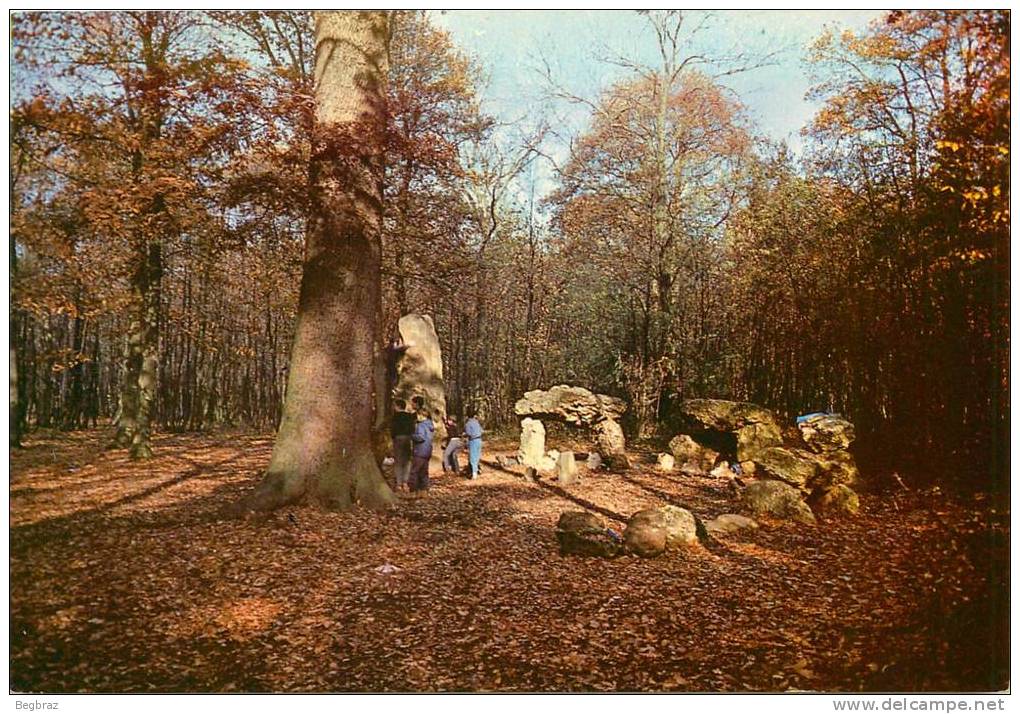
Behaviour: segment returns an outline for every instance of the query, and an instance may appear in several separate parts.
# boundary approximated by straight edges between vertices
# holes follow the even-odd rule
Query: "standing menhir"
[[[393,380],[391,384],[394,398],[410,400],[416,397],[421,397],[427,410],[435,421],[438,437],[442,439],[448,435],[445,426],[446,406],[442,352],[432,317],[426,315],[413,313],[402,316],[398,322],[400,351],[394,364]]]
[[[307,497],[327,507],[345,509],[357,503],[375,507],[391,504],[394,498],[379,469],[372,448],[377,360],[381,360],[380,234],[382,218],[382,187],[385,125],[385,85],[388,68],[388,15],[381,11],[318,12],[316,19],[316,111],[310,171],[311,203],[297,321],[284,412],[269,468],[263,481],[245,505],[255,509],[269,509]]]

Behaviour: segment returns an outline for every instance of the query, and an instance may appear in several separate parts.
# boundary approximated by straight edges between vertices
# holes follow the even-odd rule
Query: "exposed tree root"
[[[303,474],[293,470],[268,472],[256,490],[239,504],[242,511],[268,511],[302,502],[314,503],[328,510],[346,511],[358,506],[374,509],[383,509],[393,506],[397,500],[384,479],[372,453],[365,454],[331,462],[314,474]]]

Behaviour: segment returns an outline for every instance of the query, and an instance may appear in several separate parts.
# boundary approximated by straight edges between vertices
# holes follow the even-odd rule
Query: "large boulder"
[[[635,513],[629,520],[624,535],[624,543],[628,550],[642,557],[654,557],[664,552],[674,550],[695,544],[698,540],[698,523],[694,515],[688,510],[670,505],[657,508],[647,509]]]
[[[585,388],[565,385],[559,385],[546,390],[530,390],[516,403],[514,410],[517,415],[556,420],[576,426],[593,426],[603,420],[618,420],[627,409],[627,403],[621,399],[600,394],[595,394]]]
[[[414,397],[421,396],[435,424],[437,441],[445,436],[446,403],[441,349],[432,319],[429,315],[409,314],[401,317],[398,322],[399,335],[403,345],[402,353],[396,363],[396,381],[392,395],[394,399],[403,399],[410,405]]]
[[[745,425],[736,431],[736,460],[740,462],[753,460],[758,453],[767,448],[777,446],[782,446],[783,440],[781,430],[777,424],[769,422],[756,422]]]
[[[811,496],[811,501],[815,511],[824,516],[830,517],[837,516],[854,516],[860,511],[860,503],[858,494],[844,484],[838,484],[830,488],[821,489]]]
[[[761,476],[786,482],[808,492],[841,484],[852,486],[858,482],[859,473],[852,455],[845,451],[837,451],[826,454],[817,454],[806,450],[781,447],[770,447],[758,453],[754,460],[755,466],[754,473]]]
[[[814,489],[829,488],[838,485],[854,486],[860,482],[860,475],[853,456],[847,451],[835,451],[827,453],[814,455],[819,466],[818,473],[811,485]]]
[[[616,470],[626,469],[630,467],[629,459],[626,453],[626,445],[623,431],[619,423],[611,419],[605,419],[597,424],[595,428],[596,436],[596,449],[610,468]]]
[[[719,456],[718,452],[697,442],[688,435],[680,434],[672,439],[669,444],[669,448],[676,461],[681,467],[688,466],[693,466],[703,473],[711,470]]]
[[[749,424],[762,424],[774,427],[779,432],[779,420],[773,412],[752,403],[713,399],[691,399],[683,401],[680,408],[681,415],[687,426],[696,430],[735,433]]]
[[[743,505],[756,516],[770,516],[775,518],[811,524],[816,522],[814,515],[808,505],[802,499],[801,492],[792,486],[781,481],[771,480],[756,480],[748,485],[741,495]]]
[[[540,420],[529,418],[524,418],[521,424],[520,444],[517,456],[518,463],[529,467],[541,468],[545,466],[545,428]]]
[[[557,524],[557,539],[559,543],[561,555],[575,554],[579,555],[612,558],[620,554],[622,547],[622,543],[619,537],[607,528],[603,519],[596,515],[585,511],[568,511],[561,514]]]
[[[812,489],[820,468],[818,461],[810,453],[783,447],[769,447],[758,453],[754,460],[756,467],[755,473],[767,478],[782,481],[807,491]]]
[[[819,454],[827,454],[839,451],[846,451],[855,438],[854,424],[836,415],[816,414],[798,422],[798,427],[802,438],[810,450]]]

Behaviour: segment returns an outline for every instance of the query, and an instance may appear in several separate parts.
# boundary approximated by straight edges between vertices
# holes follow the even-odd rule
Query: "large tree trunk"
[[[18,368],[18,355],[16,349],[19,334],[15,308],[14,281],[17,269],[17,252],[15,239],[12,234],[9,239],[9,252],[10,274],[11,278],[9,292],[9,444],[11,448],[20,448],[23,430],[24,414],[24,400],[19,398],[21,392],[23,388],[19,381]],[[12,198],[10,205],[15,206],[12,181]]]
[[[306,498],[331,508],[346,509],[357,503],[373,507],[389,505],[395,498],[385,482],[373,453],[372,438],[381,317],[381,285],[380,280],[383,160],[385,123],[384,91],[388,65],[388,25],[385,11],[320,12],[316,19],[316,122],[311,165],[311,208],[295,338],[282,421],[266,476],[245,506],[255,509],[268,509]]]

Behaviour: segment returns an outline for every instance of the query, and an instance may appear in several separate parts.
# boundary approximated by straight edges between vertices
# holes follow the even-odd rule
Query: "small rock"
[[[683,465],[680,470],[681,475],[688,477],[704,477],[708,475],[699,466],[692,464]]]
[[[667,533],[666,549],[670,550],[695,544],[698,540],[699,521],[689,510],[674,505],[665,505],[658,509],[665,517]]]
[[[615,472],[623,472],[629,470],[631,467],[630,457],[624,452],[619,452],[605,458],[606,467]]]
[[[557,536],[561,555],[575,554],[579,555],[611,558],[620,554],[622,545],[617,534],[607,528],[603,519],[595,514],[584,511],[569,511],[562,513],[557,524]]]
[[[661,453],[657,455],[657,468],[661,471],[669,472],[675,470],[675,458],[669,454]]]
[[[720,478],[730,480],[737,476],[726,461],[722,461],[714,468],[710,471],[709,475],[716,478]]]
[[[589,453],[586,461],[586,465],[589,470],[596,470],[600,468],[603,462],[601,456],[597,452],[593,451]]]
[[[713,535],[732,533],[747,529],[755,530],[759,527],[758,523],[752,518],[737,514],[726,513],[718,516],[706,522],[705,527],[708,532]]]
[[[501,468],[506,469],[517,464],[517,458],[510,456],[498,455],[495,460],[497,465]]]

